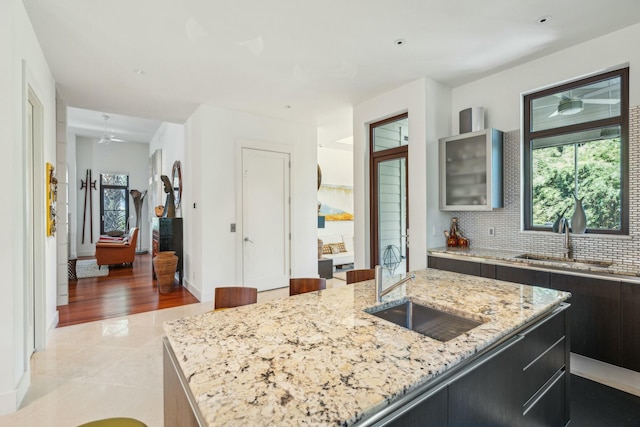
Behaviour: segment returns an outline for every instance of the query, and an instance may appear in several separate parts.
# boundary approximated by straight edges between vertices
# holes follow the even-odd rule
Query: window
[[[550,231],[557,216],[566,211],[565,217],[570,218],[574,208],[574,195],[581,199],[587,216],[587,232],[618,234],[628,234],[628,67],[529,94],[524,97],[524,213],[525,229],[545,231]]]
[[[128,189],[128,175],[124,174],[100,174],[100,181],[101,222],[101,234],[105,234],[117,236],[122,235],[127,231],[129,214]]]

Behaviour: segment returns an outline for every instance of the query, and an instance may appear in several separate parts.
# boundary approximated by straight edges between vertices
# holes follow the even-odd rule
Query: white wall
[[[640,38],[640,24],[639,24],[544,57],[453,89],[452,108],[451,113],[453,118],[451,131],[452,135],[458,134],[458,114],[460,110],[473,106],[484,106],[487,125],[504,131],[511,131],[521,128],[521,94],[526,93],[567,80],[573,80],[580,76],[591,74],[625,63],[630,63],[630,106],[640,105],[640,85],[633,83],[640,81],[640,51],[633,48],[633,43]]]
[[[55,88],[52,76],[21,1],[10,0],[0,2],[0,103],[0,129],[4,166],[0,171],[0,177],[7,192],[6,208],[0,211],[0,220],[8,234],[5,240],[12,243],[3,245],[0,249],[0,269],[3,273],[2,298],[0,302],[0,414],[15,411],[29,384],[29,365],[25,345],[26,329],[25,325],[24,230],[34,224],[27,224],[24,203],[26,193],[24,175],[24,130],[26,87],[32,87],[43,106],[44,124],[43,132],[44,146],[39,148],[38,154],[44,161],[36,167],[38,175],[33,179],[41,179],[43,191],[45,161],[56,164],[55,129]],[[56,325],[56,238],[47,238],[41,248],[43,264],[40,268],[44,273],[37,293],[41,309],[38,314],[39,345],[43,345],[46,330]],[[38,230],[44,230],[44,209],[36,211]],[[41,201],[40,207],[44,208],[44,192],[36,195]]]
[[[185,173],[190,184],[183,189],[185,234],[189,239],[185,242],[186,286],[200,300],[213,300],[214,287],[241,285],[239,270],[241,239],[240,233],[230,233],[230,223],[236,223],[241,230],[241,220],[236,210],[239,179],[236,167],[241,144],[250,141],[257,146],[271,147],[275,145],[288,147],[292,153],[291,186],[291,255],[292,277],[310,276],[317,277],[316,163],[317,159],[316,130],[314,126],[294,123],[206,105],[201,105],[185,124],[186,146]]]
[[[76,259],[78,256],[77,251],[78,231],[81,232],[82,216],[78,221],[78,201],[84,202],[84,194],[81,194],[82,198],[78,198],[79,195],[78,190],[80,187],[80,178],[77,174],[76,165],[76,134],[68,131],[67,134],[67,157],[69,190],[68,194],[69,200],[69,211],[70,215],[69,224],[70,234],[69,232],[70,255],[70,259]],[[85,175],[83,170],[82,175],[83,180]]]
[[[160,126],[150,142],[147,156],[149,159],[158,148],[162,153],[162,161],[161,174],[166,175],[171,178],[172,169],[175,161],[181,161],[183,189],[189,185],[184,172],[190,166],[185,163],[185,126],[181,124],[177,124],[164,122]],[[152,189],[148,186],[144,188],[149,190],[144,202],[147,207],[147,215],[142,215],[142,220],[146,222],[151,230],[151,218],[155,216],[154,207],[158,205],[164,205],[166,198],[164,191],[164,187],[161,185],[155,198],[151,195]],[[176,217],[182,217],[184,204],[180,204],[176,210]],[[150,248],[152,236],[149,234],[147,244]],[[183,239],[189,239],[185,235]]]
[[[94,138],[88,138],[77,136],[76,141],[76,180],[75,184],[77,225],[76,236],[76,243],[78,255],[83,256],[93,256],[95,252],[95,245],[100,235],[100,173],[121,173],[129,175],[129,188],[144,191],[148,185],[148,144],[123,143],[98,144]],[[90,234],[89,199],[87,199],[87,210],[84,245],[82,241],[83,213],[85,198],[85,190],[80,188],[80,180],[86,180],[86,169],[91,169],[92,180],[96,181],[96,189],[92,190],[93,204],[93,243],[91,243]],[[142,251],[149,251],[149,226],[146,221],[142,221],[139,236],[141,243],[139,247]],[[130,207],[129,216],[131,226],[135,225],[135,211],[132,198],[128,194]],[[148,203],[144,203],[141,218],[148,218]]]
[[[474,105],[484,105],[487,109],[487,125],[505,131],[504,169],[505,207],[491,212],[451,212],[453,216],[458,216],[463,233],[470,238],[470,244],[477,247],[506,249],[540,253],[555,256],[562,253],[563,240],[561,235],[545,232],[522,232],[521,190],[522,186],[522,165],[521,94],[530,92],[562,82],[626,64],[630,66],[630,121],[629,144],[630,167],[629,190],[629,237],[612,241],[612,236],[588,234],[572,238],[573,255],[577,258],[613,260],[615,270],[631,274],[638,274],[638,236],[640,228],[640,221],[633,207],[637,205],[637,179],[638,131],[636,126],[640,99],[640,53],[635,47],[635,42],[640,39],[640,24],[638,24],[556,53],[504,71],[457,88],[453,90],[452,115],[455,123],[452,129],[457,129],[458,110]],[[494,237],[489,237],[487,231],[489,227],[494,228]]]
[[[437,139],[448,134],[450,126],[450,91],[445,86],[426,78],[422,78],[380,95],[354,107],[354,188],[355,206],[354,221],[355,264],[356,268],[370,267],[370,218],[369,177],[369,124],[406,112],[409,116],[409,221],[410,237],[409,270],[426,268],[426,250],[432,236],[427,233],[428,224],[446,223],[448,217],[440,213],[437,207]]]

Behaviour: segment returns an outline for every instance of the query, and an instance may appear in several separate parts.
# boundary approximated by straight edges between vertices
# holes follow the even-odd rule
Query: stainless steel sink
[[[581,264],[605,268],[609,267],[613,264],[612,262],[595,260],[580,260],[570,259],[559,257],[554,257],[542,255],[525,253],[514,257],[518,259],[540,261],[556,263],[571,265]]]
[[[394,306],[376,310],[377,306],[364,310],[369,313],[398,325],[412,330],[440,341],[448,341],[482,324],[481,322],[466,318],[446,312],[424,306],[413,302],[409,300]]]

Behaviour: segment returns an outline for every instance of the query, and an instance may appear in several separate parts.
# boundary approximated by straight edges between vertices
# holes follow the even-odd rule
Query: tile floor
[[[151,427],[163,427],[162,362],[162,338],[164,334],[162,324],[168,320],[200,314],[212,309],[212,301],[59,328],[53,331],[46,350],[34,354],[31,361],[31,386],[19,410],[13,414],[0,416],[0,427],[71,427],[97,419],[120,416],[137,418]],[[258,302],[288,297],[288,287],[259,293]],[[345,282],[337,279],[327,280],[327,287],[344,286]]]

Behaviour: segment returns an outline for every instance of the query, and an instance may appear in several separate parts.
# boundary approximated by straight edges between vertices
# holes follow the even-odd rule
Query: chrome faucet
[[[564,248],[563,257],[566,259],[572,259],[572,250],[570,242],[570,236],[568,220],[564,216],[560,220],[559,227],[558,229],[559,233],[564,233],[565,236],[564,241]]]
[[[401,285],[410,280],[415,280],[415,275],[416,274],[412,273],[404,278],[393,284],[388,288],[382,291],[382,285],[383,281],[382,276],[382,268],[379,264],[375,268],[375,278],[374,276],[376,295],[376,301],[381,302],[382,297],[386,295],[394,290]]]

